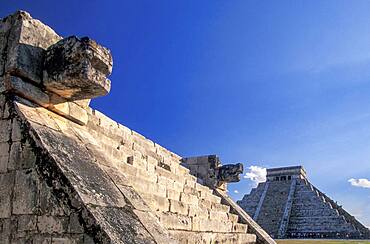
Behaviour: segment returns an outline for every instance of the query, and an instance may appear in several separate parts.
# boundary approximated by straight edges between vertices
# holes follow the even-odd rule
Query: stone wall
[[[48,165],[50,162],[46,160],[35,150],[32,139],[23,132],[22,123],[10,110],[11,106],[6,101],[4,95],[0,95],[0,175],[0,243],[4,244],[9,243],[93,243],[93,239],[86,232],[80,221],[81,209],[77,209],[64,202],[65,199],[55,194],[50,184],[41,174],[49,174],[52,172],[46,172],[40,173],[43,169],[42,165]]]

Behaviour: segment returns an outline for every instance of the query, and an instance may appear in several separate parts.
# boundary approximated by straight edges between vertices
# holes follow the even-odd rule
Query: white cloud
[[[238,194],[240,192],[238,190],[234,190],[234,193]]]
[[[266,168],[261,167],[257,166],[251,166],[249,167],[248,168],[249,172],[246,172],[244,176],[244,178],[249,179],[253,182],[255,186],[259,184],[258,183],[266,181]]]
[[[370,180],[364,179],[352,179],[354,178],[348,180],[348,182],[350,182],[352,186],[366,188],[370,188]]]

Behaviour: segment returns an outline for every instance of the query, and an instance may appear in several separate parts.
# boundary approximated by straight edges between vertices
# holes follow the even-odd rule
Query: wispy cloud
[[[247,168],[249,171],[245,173],[244,178],[249,179],[253,182],[255,186],[259,184],[258,183],[266,181],[266,168],[265,168],[258,166],[251,166]]]
[[[366,179],[354,179],[352,178],[348,180],[352,186],[366,188],[370,188],[370,180]]]

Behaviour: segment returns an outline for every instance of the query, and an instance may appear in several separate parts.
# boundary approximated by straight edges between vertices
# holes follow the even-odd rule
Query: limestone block
[[[226,212],[220,212],[212,210],[210,210],[209,213],[210,219],[219,220],[227,221],[228,220],[228,216]]]
[[[18,120],[17,119],[13,119],[12,124],[12,132],[11,139],[12,137],[12,142],[16,142],[21,140],[22,138],[21,130],[21,126]]]
[[[153,173],[151,174],[147,172],[148,171],[142,169],[138,169],[138,175],[136,175],[140,178],[143,178],[150,182],[155,183],[157,182],[157,175]]]
[[[212,194],[207,194],[209,193],[203,195],[202,193],[201,198],[204,199],[209,200],[211,202],[217,203],[221,203],[221,198]]]
[[[179,201],[180,199],[180,192],[178,191],[176,191],[172,189],[168,189],[166,190],[167,192],[166,196],[169,200],[170,199]]]
[[[153,184],[150,184],[148,188],[149,190],[149,192],[151,192],[156,195],[162,197],[166,197],[166,187],[165,187],[161,185],[152,183]]]
[[[138,169],[131,165],[126,163],[123,163],[119,165],[119,166],[123,173],[127,176],[127,175],[136,176],[138,171]]]
[[[148,211],[150,210],[149,206],[145,203],[144,199],[130,186],[128,186],[117,184],[119,185],[117,185],[119,189],[125,197],[125,198],[135,209],[143,211]]]
[[[235,214],[230,213],[226,213],[228,214],[228,217],[230,221],[235,223],[238,222],[239,218],[239,216]]]
[[[17,219],[17,230],[20,232],[29,231],[33,231],[37,230],[37,225],[36,227],[37,221],[37,216],[35,215],[19,215]]]
[[[244,233],[246,233],[247,229],[247,225],[246,224],[234,223],[232,229],[233,232]]]
[[[52,240],[52,244],[74,244],[83,243],[83,236],[69,236],[67,237],[53,237]]]
[[[183,191],[184,185],[185,184],[175,181],[173,185],[173,189],[177,191]]]
[[[204,199],[200,199],[199,201],[199,205],[202,207],[207,209],[211,209],[212,203],[211,201]]]
[[[68,232],[73,234],[84,233],[84,229],[80,222],[79,218],[80,218],[78,213],[72,213],[69,218],[68,231]]]
[[[147,162],[141,157],[133,156],[131,156],[127,158],[127,163],[136,167],[140,169],[144,169],[145,170],[147,166]]]
[[[184,193],[182,192],[180,196],[180,201],[186,204],[191,204],[195,205],[198,204],[199,200],[197,196],[189,194]]]
[[[207,219],[194,217],[192,220],[193,231],[204,231],[219,232],[224,233],[231,232],[232,228],[232,224],[233,223],[220,220],[211,219]]]
[[[6,55],[7,49],[6,51],[7,45],[9,32],[11,27],[11,22],[13,21],[10,21],[9,16],[8,18],[0,19],[0,76],[3,76],[5,63],[6,61]],[[0,83],[0,88],[1,86],[1,81]]]
[[[26,82],[20,78],[13,76],[9,76],[4,80],[5,82],[5,86],[7,90],[12,92],[37,104],[44,107],[48,107],[49,105],[49,96],[45,93],[39,88],[35,86],[28,82]]]
[[[9,141],[11,134],[11,121],[9,120],[0,120],[0,142],[5,142]]]
[[[147,168],[146,169],[149,174],[153,174],[154,176],[155,172],[155,165],[151,163],[147,162]]]
[[[156,243],[153,238],[148,231],[141,222],[137,216],[131,208],[127,206],[120,208],[88,206],[90,211],[93,215],[104,231],[109,237],[109,239],[103,239],[102,243],[122,243],[122,239],[127,243],[145,243],[152,244]],[[94,233],[95,237],[98,234],[102,235],[102,233]]]
[[[22,214],[32,214],[36,211],[37,205],[37,184],[35,174],[35,172],[28,170],[17,170],[15,177],[14,193],[13,200],[13,214],[19,215]]]
[[[201,191],[201,195],[204,194],[211,194],[212,190],[210,188],[199,183],[197,183],[196,182],[195,187],[198,191]]]
[[[158,175],[160,176],[157,176],[157,184],[158,184],[165,187],[166,188],[170,189],[174,189],[175,188],[174,186],[174,182],[173,180],[163,176]]]
[[[64,99],[63,98],[53,94],[50,97],[50,101],[48,107],[48,108],[56,113],[65,117],[68,119],[81,125],[86,125],[88,121],[89,117],[86,110],[82,107],[73,102],[69,102]]]
[[[0,79],[0,118],[4,119],[3,116],[3,112],[5,105],[7,99],[6,99],[5,95],[1,94],[2,91],[1,88],[3,84],[3,81],[1,76]],[[5,91],[5,86],[4,89]]]
[[[185,177],[185,186],[193,187],[196,188],[196,184],[197,178],[194,176],[190,174],[187,174],[183,177]]]
[[[169,234],[165,228],[160,224],[159,219],[155,215],[150,212],[135,210],[133,210],[136,215],[148,231],[154,238],[157,244],[158,243],[164,243],[175,244],[178,242],[173,239],[169,237]]]
[[[43,244],[51,244],[52,242],[51,238],[50,236],[40,235],[35,235],[33,238],[34,243]]]
[[[141,196],[153,211],[159,211],[168,212],[169,210],[169,201],[167,198],[154,195],[146,193],[140,193]]]
[[[27,13],[22,11],[19,11],[14,14],[6,18],[4,25],[12,25],[8,32],[7,44],[8,43],[6,64],[5,68],[5,72],[18,76],[24,77],[37,83],[41,83],[42,75],[44,52],[45,54],[45,49],[56,42],[61,39],[53,30],[39,21],[34,19]]]
[[[6,90],[6,89],[3,79],[5,77],[1,76],[0,77],[0,94],[4,93]],[[0,117],[1,119],[2,115],[4,105],[3,101],[1,101],[0,108]],[[1,56],[0,58],[0,63],[1,61]]]
[[[23,143],[19,142],[13,142],[11,146],[10,156],[9,158],[8,169],[12,170],[17,169],[25,169],[33,167],[36,161],[36,157],[32,150],[31,145],[27,142]]]
[[[205,244],[218,244],[220,243],[225,244],[221,242],[213,242],[214,233],[206,232],[191,232],[187,231],[171,230],[170,232],[172,236],[173,236],[178,240],[179,240],[181,244],[190,244],[196,243],[196,244],[200,243]],[[229,244],[231,243],[226,243]]]
[[[190,170],[184,167],[180,166],[178,168],[177,166],[177,171],[176,172],[181,175],[188,175],[190,172]]]
[[[61,234],[62,233],[66,233],[68,230],[68,217],[61,217],[53,216],[43,215],[37,217],[37,226],[38,230],[42,233],[57,233]]]
[[[9,218],[11,215],[11,197],[13,189],[14,181],[14,172],[10,172],[8,173],[0,174],[0,219],[3,218]]]
[[[1,218],[0,216],[0,239],[4,244],[8,244],[10,243],[10,239],[12,231],[12,222],[10,218]]]
[[[191,194],[197,196],[199,196],[200,195],[197,189],[193,188],[194,187],[184,186],[183,192],[187,194]]]
[[[156,184],[153,184],[153,183],[142,178],[140,178],[136,176],[128,176],[130,182],[136,191],[143,192],[143,193],[150,192],[153,194],[158,195],[165,196],[166,192],[164,188],[162,192],[162,190],[158,188],[160,185]],[[157,186],[157,187],[153,187],[153,186]],[[152,190],[154,191],[151,191]]]
[[[181,214],[184,215],[188,215],[188,213],[189,205],[185,204],[182,202],[170,199],[169,198],[170,208],[170,212],[175,213]]]
[[[106,95],[110,89],[110,82],[107,78],[110,74],[112,70],[112,57],[109,50],[101,46],[94,41],[86,37],[80,39],[74,36],[65,38],[48,48],[45,56],[43,81],[46,89],[51,91],[67,99],[89,99],[100,96]]]
[[[0,142],[0,173],[6,173],[7,171],[8,164],[9,158],[9,152],[10,146],[8,142]]]
[[[196,217],[201,218],[208,219],[209,215],[208,209],[203,207],[201,207],[197,205],[189,205],[189,211],[188,215],[191,217]]]
[[[68,215],[70,214],[70,209],[66,207],[63,207],[56,197],[52,194],[51,189],[47,186],[45,182],[42,181],[38,186],[38,193],[39,191],[38,198],[38,209],[40,214],[47,215],[59,216]]]
[[[160,221],[164,226],[166,229],[173,230],[173,229],[180,230],[191,230],[192,228],[192,221],[190,217],[166,212],[167,213],[162,213],[158,216],[160,216]]]
[[[212,210],[222,212],[228,212],[230,211],[230,207],[229,206],[218,203],[212,202],[211,207]]]

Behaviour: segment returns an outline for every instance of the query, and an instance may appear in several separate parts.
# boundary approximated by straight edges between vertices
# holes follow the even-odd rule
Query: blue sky
[[[112,91],[108,96],[93,100],[92,106],[120,122],[183,156],[218,154],[224,163],[243,162],[246,168],[252,165],[268,167],[302,164],[307,170],[312,183],[342,205],[365,224],[370,227],[370,188],[350,186],[349,179],[370,179],[370,1],[340,1],[251,1],[96,1],[25,1],[1,0],[0,16],[5,16],[19,9],[27,10],[34,16],[52,27],[61,35],[89,36],[112,50],[114,61],[112,79]],[[240,183],[230,185],[230,193],[234,199],[239,199],[249,191],[254,182],[244,178]]]

